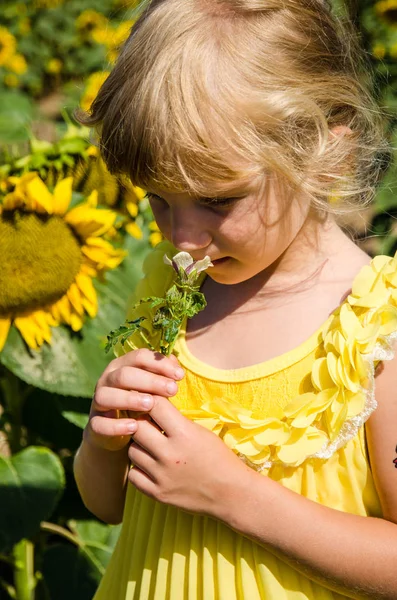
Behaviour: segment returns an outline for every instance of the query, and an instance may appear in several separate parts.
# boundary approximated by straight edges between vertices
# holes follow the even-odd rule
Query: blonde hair
[[[145,188],[152,186],[171,191],[184,191],[206,197],[226,193],[233,188],[261,180],[270,173],[276,174],[292,190],[300,190],[309,196],[315,206],[326,211],[341,212],[354,205],[370,202],[387,154],[380,112],[369,90],[367,65],[352,25],[333,15],[326,3],[319,0],[151,0],[135,23],[114,67],[91,106],[90,113],[76,112],[78,122],[97,128],[101,154],[112,174],[127,173],[133,184]],[[328,203],[331,195],[342,199],[337,205]]]

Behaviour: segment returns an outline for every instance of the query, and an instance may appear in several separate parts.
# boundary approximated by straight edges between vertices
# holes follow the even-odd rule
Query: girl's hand
[[[140,419],[127,454],[134,466],[129,470],[128,479],[142,493],[163,503],[170,504],[191,512],[205,514],[215,517],[225,514],[225,505],[233,493],[233,483],[237,477],[240,483],[250,470],[224,443],[217,435],[184,417],[168,400],[162,397],[156,397],[154,407],[149,413],[154,422]]]
[[[84,438],[93,444],[110,451],[117,451],[122,449],[130,443],[131,435],[135,433],[137,429],[136,417],[147,413],[153,406],[154,395],[165,397],[173,396],[177,391],[177,385],[175,381],[183,377],[183,373],[175,356],[166,357],[146,349],[138,349],[112,361],[107,367],[98,381],[90,409],[89,422],[84,432]]]

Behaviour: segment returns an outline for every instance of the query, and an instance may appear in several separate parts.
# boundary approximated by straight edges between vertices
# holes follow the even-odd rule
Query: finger
[[[94,434],[106,437],[129,436],[135,434],[137,430],[137,421],[130,419],[107,418],[99,415],[94,415],[90,420],[89,425]]]
[[[156,461],[149,453],[133,440],[128,450],[128,456],[133,466],[139,469],[147,474],[153,481],[158,482],[155,474],[158,464]]]
[[[132,467],[128,473],[128,479],[131,484],[137,489],[144,494],[151,498],[156,499],[156,491],[157,487],[153,480],[143,471],[142,471],[137,467]]]
[[[175,395],[178,390],[177,384],[174,380],[139,368],[125,366],[109,373],[104,384],[107,387],[118,388],[126,390],[132,390],[144,393],[155,394],[167,397]]]
[[[153,406],[153,397],[149,394],[145,394],[132,390],[125,390],[113,387],[101,386],[96,392],[93,399],[93,403],[94,409],[100,412],[105,412],[117,410],[126,410],[134,412],[145,412],[150,410]]]
[[[137,428],[134,434],[134,443],[137,444],[155,460],[160,460],[164,453],[166,441],[166,437],[163,432],[156,423],[144,417],[144,418],[137,420]]]
[[[160,429],[164,431],[167,436],[171,437],[180,433],[182,429],[186,429],[187,424],[191,422],[185,417],[181,413],[169,400],[161,396],[154,396],[154,406],[150,412],[150,416],[158,425]]]
[[[179,372],[180,366],[176,358],[167,357],[158,352],[154,352],[144,348],[130,352],[112,361],[107,370],[108,373],[123,367],[134,367],[142,369],[174,379],[181,379],[184,374]]]

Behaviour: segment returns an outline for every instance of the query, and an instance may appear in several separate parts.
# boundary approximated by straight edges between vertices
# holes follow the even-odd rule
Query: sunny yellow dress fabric
[[[319,330],[298,348],[264,363],[234,370],[221,370],[205,364],[189,353],[183,330],[176,345],[178,357],[186,372],[173,403],[186,415],[214,432],[251,467],[305,497],[335,509],[363,516],[381,516],[381,509],[370,468],[365,442],[364,423],[376,407],[374,370],[380,361],[393,359],[394,342],[397,338],[397,257],[379,256],[362,269],[353,282],[351,294]],[[312,581],[259,545],[212,518],[191,514],[148,498],[129,485],[121,534],[112,557],[94,600],[336,600],[344,597]],[[162,294],[172,283],[172,268],[164,265],[162,259],[165,252],[170,256],[177,251],[165,242],[156,248],[144,265],[145,276],[136,290],[137,298]],[[148,306],[141,306],[133,315],[147,314]],[[117,352],[128,351],[128,343]]]

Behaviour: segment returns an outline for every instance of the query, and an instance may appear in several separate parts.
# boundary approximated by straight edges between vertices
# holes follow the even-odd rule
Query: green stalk
[[[14,560],[14,582],[17,600],[34,600],[34,592],[36,585],[36,581],[34,573],[34,545],[30,540],[24,539],[15,545],[12,552]]]

